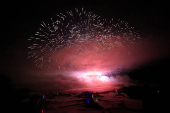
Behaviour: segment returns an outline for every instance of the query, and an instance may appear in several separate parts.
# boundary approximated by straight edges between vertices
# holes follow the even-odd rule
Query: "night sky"
[[[6,75],[14,81],[15,81],[15,84],[33,84],[39,79],[42,81],[46,80],[46,87],[50,86],[49,81],[53,79],[53,75],[44,75],[41,78],[41,73],[46,74],[44,70],[37,69],[31,59],[27,59],[28,55],[28,48],[29,44],[27,39],[33,35],[37,30],[42,21],[48,21],[52,17],[60,13],[64,13],[69,10],[73,10],[75,8],[80,8],[80,10],[83,6],[85,10],[90,11],[107,19],[112,18],[117,19],[121,19],[127,21],[130,25],[134,26],[136,30],[138,30],[141,36],[144,40],[146,45],[142,49],[143,53],[141,53],[139,59],[129,61],[127,63],[131,62],[135,62],[134,65],[136,65],[136,61],[139,65],[129,72],[129,77],[136,78],[140,81],[144,81],[148,82],[152,80],[159,81],[162,76],[162,80],[167,82],[166,77],[168,77],[169,73],[167,68],[170,62],[169,58],[170,40],[169,38],[170,34],[169,24],[170,25],[169,18],[170,20],[168,2],[156,0],[146,0],[148,1],[137,0],[125,1],[121,0],[109,2],[108,1],[94,2],[81,1],[77,2],[73,1],[53,1],[49,0],[45,2],[31,0],[27,1],[8,1],[2,5],[6,7],[0,10],[4,13],[2,13],[1,18],[3,18],[2,24],[6,23],[3,29],[5,35],[1,35],[1,54],[0,58],[1,66],[1,74]],[[77,78],[72,78],[65,75],[59,75],[55,82],[63,85],[63,89],[68,89],[76,86],[77,84],[83,87],[85,86],[81,83],[77,83]],[[64,86],[63,78],[67,78],[67,82],[73,85],[69,86],[67,85]],[[38,86],[42,86],[45,82],[41,82]]]

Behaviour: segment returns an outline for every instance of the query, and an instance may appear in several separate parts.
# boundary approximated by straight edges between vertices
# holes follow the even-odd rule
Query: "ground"
[[[43,106],[40,112],[45,113],[71,113],[69,112],[76,113],[81,113],[85,112],[92,113],[110,113],[115,112],[120,113],[118,112],[124,113],[122,112],[135,113],[142,112],[142,100],[138,100],[130,99],[129,98],[126,94],[122,95],[122,96],[117,93],[113,92],[107,92],[109,93],[104,93],[98,95],[98,96],[95,94],[91,94],[95,96],[93,96],[93,101],[95,101],[91,104],[86,103],[85,98],[85,97],[80,96],[81,94],[79,96],[75,95],[69,95],[65,96],[59,95],[61,96],[55,96],[52,98],[46,98],[43,102]]]

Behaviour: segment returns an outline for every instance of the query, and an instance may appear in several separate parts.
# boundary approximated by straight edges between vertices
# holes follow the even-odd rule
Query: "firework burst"
[[[121,21],[122,20],[114,21],[112,18],[109,22],[105,19],[100,18],[102,17],[96,15],[91,12],[86,12],[83,8],[79,11],[80,10],[76,9],[73,11],[69,11],[64,14],[61,13],[54,18],[51,18],[50,22],[47,24],[44,22],[42,22],[41,26],[37,32],[36,32],[34,37],[31,37],[27,40],[29,40],[31,44],[32,45],[28,47],[30,50],[29,54],[29,58],[31,57],[35,58],[35,64],[40,68],[48,68],[52,67],[57,64],[58,61],[56,56],[57,56],[58,51],[62,50],[64,48],[71,48],[71,47],[76,45],[77,47],[74,54],[82,53],[86,52],[90,49],[92,49],[91,43],[94,46],[96,53],[104,51],[109,49],[116,48],[122,46],[128,46],[135,43],[140,42],[140,37],[138,33],[133,31],[134,28],[129,26],[127,22]]]

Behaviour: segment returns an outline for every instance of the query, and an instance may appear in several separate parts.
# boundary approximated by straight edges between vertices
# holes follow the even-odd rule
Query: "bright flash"
[[[94,71],[90,71],[90,72],[83,73],[83,77],[87,79],[91,79],[89,78],[93,79],[97,79],[101,81],[108,81],[109,78],[105,76],[104,75],[103,77],[101,72]]]
[[[83,75],[88,76],[97,76],[95,75],[101,76],[103,74],[101,72],[97,72],[93,71],[94,72],[88,72],[83,74]]]

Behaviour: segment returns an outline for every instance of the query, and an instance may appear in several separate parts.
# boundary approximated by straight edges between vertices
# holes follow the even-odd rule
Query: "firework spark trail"
[[[27,47],[30,49],[29,55],[29,59],[31,57],[35,58],[35,62],[37,67],[42,68],[58,67],[59,69],[65,64],[59,60],[64,59],[65,63],[69,60],[75,61],[76,59],[75,55],[72,56],[68,55],[63,55],[68,57],[63,58],[61,54],[60,56],[59,54],[62,49],[67,48],[73,48],[75,52],[70,52],[70,51],[66,49],[68,53],[73,54],[81,54],[81,53],[97,55],[102,54],[102,52],[104,52],[113,48],[117,48],[125,46],[126,47],[137,43],[141,43],[140,35],[136,32],[134,32],[134,28],[129,26],[128,23],[121,20],[115,21],[112,18],[109,22],[105,19],[100,18],[102,17],[96,15],[91,12],[86,12],[83,8],[79,11],[80,10],[76,9],[73,11],[69,11],[64,14],[60,13],[57,17],[56,19],[52,18],[51,17],[51,22],[47,24],[44,22],[42,22],[40,29],[36,32],[34,37],[31,37],[27,40],[31,42],[31,46]],[[78,62],[73,65],[69,64],[70,66],[69,65],[68,69],[74,65],[75,67]]]

